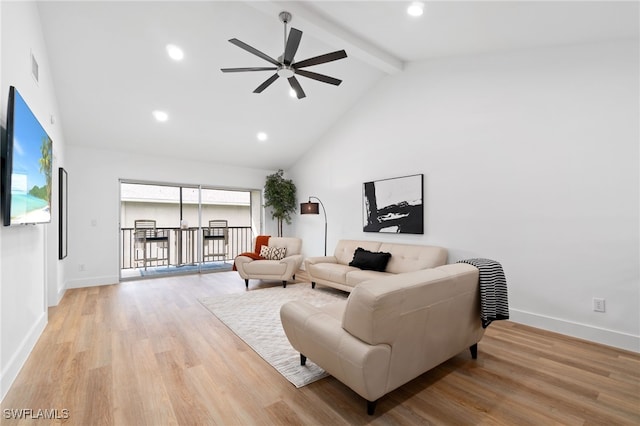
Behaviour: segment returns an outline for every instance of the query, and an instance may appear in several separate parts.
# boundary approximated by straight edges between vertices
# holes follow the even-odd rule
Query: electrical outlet
[[[79,264],[79,271],[81,272],[85,271],[85,265],[83,264]]]
[[[598,312],[605,312],[605,299],[601,298],[593,298],[593,311]]]

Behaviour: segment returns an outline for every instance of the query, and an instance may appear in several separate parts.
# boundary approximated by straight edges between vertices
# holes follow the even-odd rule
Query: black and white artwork
[[[395,233],[424,234],[423,185],[423,174],[407,176],[363,183],[363,194],[364,232]]]

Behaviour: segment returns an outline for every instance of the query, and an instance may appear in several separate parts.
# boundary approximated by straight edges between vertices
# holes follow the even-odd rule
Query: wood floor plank
[[[113,387],[112,367],[110,365],[89,370],[87,376],[86,387],[84,391],[84,395],[93,395],[85,401],[83,409],[82,424],[91,425],[109,426],[114,424],[113,413],[113,404],[111,396]]]
[[[493,322],[479,345],[478,360],[472,360],[467,350],[381,398],[374,416],[367,416],[365,400],[331,376],[298,390],[199,303],[198,298],[251,291],[282,285],[280,281],[250,281],[249,291],[235,271],[209,274],[135,281],[108,286],[68,290],[58,306],[50,309],[48,325],[1,405],[2,426],[27,425],[277,425],[484,425],[595,424],[640,425],[640,354],[604,346],[507,321]],[[69,419],[6,418],[4,410],[68,410]],[[301,283],[307,279],[303,271],[296,276]]]

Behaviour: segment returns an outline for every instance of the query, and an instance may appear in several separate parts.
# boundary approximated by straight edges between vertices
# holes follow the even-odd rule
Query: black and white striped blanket
[[[474,258],[459,261],[456,263],[466,263],[474,266],[479,269],[479,278],[482,327],[486,328],[492,321],[509,319],[508,298],[506,280],[504,272],[500,263],[493,260],[481,258]]]

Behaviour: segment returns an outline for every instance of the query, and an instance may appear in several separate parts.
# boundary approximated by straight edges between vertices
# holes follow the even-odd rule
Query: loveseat
[[[372,415],[379,398],[469,348],[473,359],[477,358],[477,344],[485,333],[480,318],[479,270],[475,267],[465,263],[457,263],[400,274],[390,274],[360,284],[353,288],[347,300],[316,307],[304,301],[293,301],[283,304],[280,312],[283,328],[292,346],[300,353],[301,365],[305,364],[307,357],[330,374],[367,400],[367,412]]]
[[[337,244],[333,256],[312,257],[305,259],[305,269],[311,281],[313,289],[318,284],[332,287],[349,292],[359,283],[381,277],[432,268],[446,264],[448,253],[445,248],[433,246],[388,243],[372,241],[348,240],[340,240]],[[363,269],[349,265],[354,259],[354,255],[358,248],[374,253],[391,253],[383,270]]]
[[[279,253],[285,257],[276,256],[273,258],[254,258],[244,255],[240,255],[235,258],[235,267],[240,275],[245,280],[245,284],[248,289],[249,279],[281,280],[285,288],[288,280],[292,279],[302,264],[302,258],[301,251],[302,241],[300,238],[284,237],[270,237],[266,246],[269,248],[285,249]]]

